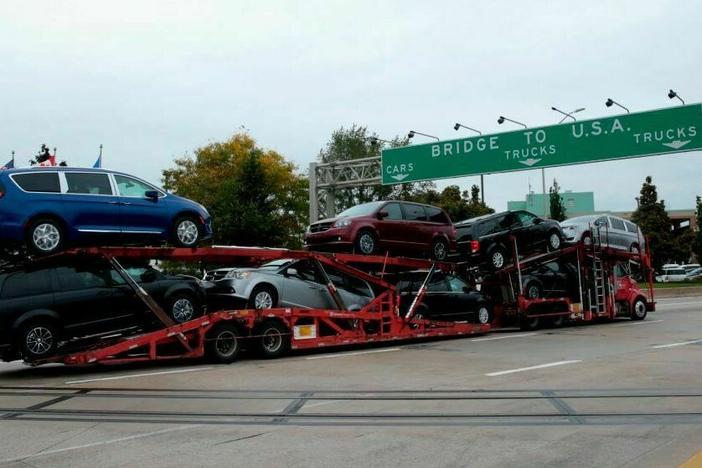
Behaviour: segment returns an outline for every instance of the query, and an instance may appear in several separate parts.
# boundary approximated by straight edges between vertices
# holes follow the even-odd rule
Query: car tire
[[[550,252],[556,251],[560,249],[562,244],[562,237],[558,231],[553,230],[548,232],[547,239],[547,250]]]
[[[367,229],[359,232],[355,241],[354,246],[356,253],[359,253],[363,255],[373,255],[377,250],[377,238],[373,232]]]
[[[211,361],[217,363],[231,363],[237,359],[241,351],[241,341],[244,336],[239,328],[232,323],[225,322],[215,326],[207,333],[205,347],[206,356]]]
[[[29,362],[50,357],[54,355],[57,349],[59,334],[59,328],[54,321],[46,319],[41,319],[37,320],[33,320],[23,325],[20,329],[18,347],[24,360]]]
[[[524,297],[528,299],[539,299],[543,297],[543,290],[541,286],[537,281],[531,281],[527,283],[524,289]]]
[[[640,248],[638,244],[636,243],[634,243],[630,246],[629,251],[629,252],[633,254],[638,255],[640,254]]]
[[[491,308],[486,304],[480,304],[478,309],[476,313],[476,317],[475,322],[477,324],[483,325],[492,323],[493,319],[493,314]]]
[[[272,286],[266,285],[259,285],[254,288],[247,303],[247,307],[251,309],[268,309],[275,308],[278,304],[278,293]]]
[[[507,259],[505,251],[501,246],[496,246],[489,254],[489,261],[491,268],[495,271],[499,270],[505,267],[507,263]]]
[[[520,326],[521,330],[537,330],[540,325],[540,317],[530,317],[526,316],[521,319]]]
[[[262,358],[270,359],[280,357],[288,353],[291,344],[290,335],[290,331],[282,324],[275,320],[267,320],[255,328],[254,335],[256,340],[258,352]]]
[[[40,218],[31,222],[27,231],[27,246],[32,253],[39,255],[50,255],[58,252],[62,250],[65,244],[65,231],[61,223],[54,219],[50,218]]]
[[[432,247],[432,259],[438,261],[446,261],[448,257],[449,251],[449,246],[447,241],[443,238],[439,238],[434,241]]]
[[[194,319],[202,315],[202,308],[200,303],[191,294],[183,292],[184,293],[176,293],[169,301],[168,315],[177,323],[183,323]]]
[[[172,236],[174,244],[179,247],[192,248],[197,246],[201,237],[201,228],[198,220],[191,216],[181,216],[174,221]]]
[[[647,315],[647,308],[645,300],[639,296],[634,302],[631,307],[630,318],[637,321],[644,320]]]

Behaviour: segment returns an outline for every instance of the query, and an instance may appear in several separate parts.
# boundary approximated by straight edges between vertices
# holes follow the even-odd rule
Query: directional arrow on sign
[[[408,174],[399,174],[397,175],[391,176],[391,178],[397,180],[398,182],[404,180],[407,176],[408,178]]]
[[[524,161],[519,161],[520,163],[530,167],[542,160],[540,159],[528,158],[530,159],[522,160]]]
[[[668,143],[663,143],[663,145],[677,150],[688,144],[691,140],[682,141],[680,140],[675,140]]]

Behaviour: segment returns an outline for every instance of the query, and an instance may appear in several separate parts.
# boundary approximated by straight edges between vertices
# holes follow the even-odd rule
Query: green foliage
[[[275,151],[260,149],[247,133],[237,133],[225,142],[214,142],[196,150],[194,157],[186,156],[175,161],[176,168],[163,170],[164,187],[180,195],[194,200],[207,207],[213,217],[214,243],[237,245],[300,247],[308,213],[308,182],[306,178],[296,173],[296,167]]]
[[[553,186],[549,188],[550,217],[550,218],[560,222],[565,220],[567,218],[566,211],[562,198],[560,194],[560,187],[555,178],[554,177]]]
[[[696,257],[698,264],[702,259],[702,199],[699,195],[696,198],[696,229],[694,242],[693,247],[693,251]]]
[[[670,261],[686,261],[689,256],[689,243],[685,246],[685,242],[690,242],[686,235],[678,239],[674,238],[671,229],[671,221],[666,211],[664,199],[659,201],[656,187],[652,182],[652,178],[648,176],[642,186],[640,193],[638,209],[632,214],[632,222],[637,223],[648,240],[652,255],[652,261],[654,268],[659,269],[664,264]]]

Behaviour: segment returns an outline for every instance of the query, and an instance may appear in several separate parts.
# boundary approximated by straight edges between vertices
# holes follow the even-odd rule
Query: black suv
[[[446,321],[469,321],[475,323],[484,324],[492,322],[492,309],[484,295],[471,287],[463,280],[457,276],[440,272],[435,272],[428,283],[426,292],[421,303],[416,310],[416,316],[426,319]],[[397,291],[400,296],[400,313],[403,315],[407,313],[419,290],[428,275],[428,271],[412,271],[395,274],[388,279],[397,285]]]
[[[475,264],[488,264],[492,269],[497,270],[505,267],[512,256],[513,248],[511,236],[516,237],[519,256],[523,256],[534,253],[540,249],[551,250],[558,250],[561,246],[564,236],[559,223],[553,220],[546,220],[526,211],[509,211],[483,216],[462,221],[456,224],[458,249],[461,257]]]
[[[26,267],[17,267],[0,272],[0,354],[3,360],[12,360],[21,357],[29,361],[44,358],[55,354],[60,343],[73,339],[112,334],[155,325],[155,318],[146,313],[147,308],[121,276],[106,261],[64,260],[48,260]],[[133,279],[160,304],[176,322],[184,322],[203,314],[204,293],[196,280],[179,277],[169,277],[148,266],[125,267]]]

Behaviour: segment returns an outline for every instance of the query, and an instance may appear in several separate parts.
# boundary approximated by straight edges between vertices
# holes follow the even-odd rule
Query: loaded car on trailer
[[[55,353],[59,344],[78,338],[95,337],[124,333],[128,334],[157,326],[144,303],[138,298],[122,276],[103,259],[54,258],[6,269],[0,273],[0,354],[4,360],[12,360],[20,356],[28,360],[44,358]],[[147,266],[130,266],[125,270],[166,312],[175,323],[183,323],[203,315],[206,296],[197,281],[180,277],[167,276]]]

